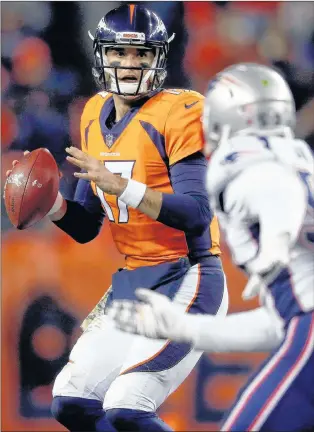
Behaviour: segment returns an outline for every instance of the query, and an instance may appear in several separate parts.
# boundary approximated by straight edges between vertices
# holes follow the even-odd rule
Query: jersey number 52
[[[109,204],[106,200],[103,192],[97,185],[96,187],[97,193],[105,210],[109,220],[112,222],[123,223],[127,223],[129,220],[129,214],[127,205],[118,198],[117,199],[117,205],[119,212],[118,217],[118,221],[115,221],[114,216],[112,209]],[[131,179],[135,162],[136,161],[105,161],[105,167],[114,174],[119,175],[126,179]]]

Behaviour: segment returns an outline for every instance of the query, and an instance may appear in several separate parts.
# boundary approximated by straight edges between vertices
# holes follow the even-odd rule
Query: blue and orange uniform
[[[188,344],[148,340],[141,338],[135,340],[112,327],[103,311],[115,299],[135,299],[135,288],[143,287],[155,290],[168,296],[181,308],[189,313],[226,314],[228,302],[225,279],[220,260],[218,224],[210,209],[205,184],[207,164],[202,152],[203,142],[201,119],[204,98],[196,92],[180,90],[162,90],[136,103],[119,122],[114,123],[115,112],[113,97],[103,91],[88,101],[83,113],[81,123],[82,150],[102,161],[111,172],[146,184],[149,188],[162,192],[162,207],[156,221],[138,210],[127,206],[116,197],[102,192],[95,184],[80,179],[74,201],[67,201],[67,214],[56,224],[78,241],[87,242],[96,236],[106,214],[116,246],[126,258],[126,267],[113,274],[111,288],[83,323],[85,331],[72,350],[69,363],[60,373],[55,383],[53,394],[57,412],[67,412],[67,403],[72,404],[72,399],[66,400],[61,409],[59,397],[80,398],[85,410],[91,399],[102,401],[106,414],[117,428],[120,421],[132,421],[141,430],[147,430],[147,418],[143,419],[142,412],[148,415],[156,430],[165,430],[154,412],[170,393],[174,391],[188,375],[201,356],[201,352],[193,350]]]
[[[107,13],[99,22],[93,41],[95,59],[94,74],[104,90],[93,97],[86,104],[81,121],[81,138],[83,151],[103,162],[108,170],[127,179],[144,184],[146,188],[162,193],[161,209],[156,221],[137,209],[126,205],[122,199],[102,192],[95,184],[80,179],[73,201],[67,200],[67,209],[63,218],[55,223],[76,240],[82,243],[92,240],[98,233],[106,215],[117,248],[126,258],[126,267],[112,274],[112,285],[108,296],[97,305],[94,317],[72,350],[68,363],[59,374],[53,388],[53,414],[69,430],[111,430],[106,419],[118,430],[157,431],[170,431],[169,427],[157,416],[156,411],[163,402],[187,377],[202,354],[186,344],[151,340],[126,334],[115,328],[103,309],[114,299],[135,299],[135,288],[143,287],[164,293],[183,310],[193,313],[226,314],[227,305],[225,279],[220,260],[218,223],[210,208],[205,183],[207,163],[202,153],[203,137],[201,119],[204,97],[193,91],[161,89],[166,73],[166,61],[171,40],[161,19],[153,12],[140,5],[123,5]],[[119,48],[124,46],[148,50],[155,56],[149,71],[142,64],[139,68],[140,76],[138,83],[125,83],[118,79],[119,69],[129,69],[125,65],[108,65],[107,48]],[[116,123],[115,101],[112,94],[141,97],[137,101],[133,100],[129,111]]]
[[[82,115],[81,127],[82,149],[90,155],[102,161],[110,171],[146,184],[150,188],[169,195],[174,193],[170,175],[171,168],[184,159],[201,151],[203,142],[200,120],[203,104],[203,97],[196,92],[180,90],[163,90],[130,110],[122,120],[110,128],[108,124],[110,115],[113,109],[113,98],[109,93],[101,92],[89,100]],[[209,228],[202,232],[186,233],[173,227],[152,219],[138,210],[128,207],[116,197],[104,193],[92,183],[94,194],[98,196],[109,220],[113,238],[119,251],[126,256],[126,267],[130,269],[172,261],[190,254],[194,258],[201,256],[219,255],[219,231],[216,217],[212,216]],[[170,215],[169,221],[163,219],[164,222],[174,225]],[[196,182],[199,173],[195,168]],[[202,155],[197,156],[202,160]]]

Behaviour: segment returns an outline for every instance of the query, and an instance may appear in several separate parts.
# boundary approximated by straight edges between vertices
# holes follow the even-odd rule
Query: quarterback
[[[153,338],[166,339],[188,343],[195,348],[212,352],[253,351],[271,351],[270,356],[249,381],[238,397],[222,427],[224,431],[253,431],[257,430],[278,431],[313,430],[314,420],[314,345],[314,209],[313,183],[314,163],[313,155],[305,142],[294,137],[295,111],[293,97],[285,80],[274,69],[256,64],[238,64],[225,69],[210,83],[206,99],[203,118],[207,152],[210,156],[207,178],[207,187],[212,207],[217,214],[235,263],[246,272],[249,278],[243,294],[244,299],[259,295],[260,307],[252,311],[232,314],[225,317],[191,316],[177,310],[163,295],[142,289],[136,293],[143,303],[115,302],[107,313],[116,320],[116,325],[123,330]]]
[[[128,334],[117,329],[104,312],[114,300],[136,300],[135,289],[140,286],[165,295],[178,309],[191,314],[226,315],[228,300],[224,275],[220,259],[218,222],[210,207],[205,185],[207,163],[202,151],[204,145],[201,120],[204,98],[196,92],[177,89],[161,89],[166,75],[166,63],[171,40],[162,21],[156,14],[139,5],[124,5],[111,11],[100,20],[93,39],[95,62],[93,73],[102,90],[87,102],[81,118],[81,149],[67,148],[67,160],[78,167],[76,175],[79,179],[74,201],[65,200],[60,193],[49,214],[50,219],[79,243],[91,241],[99,232],[105,216],[108,220],[116,246],[125,257],[125,267],[113,275],[111,288],[83,323],[84,332],[73,348],[68,362],[56,378],[53,390],[52,412],[56,419],[70,431],[167,431],[172,430],[156,414],[156,410],[190,373],[202,354],[187,344],[158,341]]]

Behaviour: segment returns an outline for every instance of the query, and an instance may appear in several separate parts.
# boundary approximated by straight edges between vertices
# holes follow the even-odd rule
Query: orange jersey
[[[168,170],[169,166],[203,149],[203,139],[201,119],[204,97],[195,91],[177,90],[163,90],[132,109],[109,130],[105,124],[114,106],[112,95],[101,91],[87,102],[81,120],[81,132],[82,150],[105,163],[106,167],[112,172],[145,184],[151,189],[166,193],[173,193]],[[189,252],[184,232],[167,226],[152,219],[138,210],[127,206],[115,196],[104,193],[92,182],[93,191],[100,199],[109,220],[114,241],[119,251],[126,256],[126,265],[130,270],[142,266],[159,264],[168,261],[174,261],[183,256],[187,256]],[[208,234],[211,238],[211,254],[219,254],[219,230],[217,221],[214,216]]]

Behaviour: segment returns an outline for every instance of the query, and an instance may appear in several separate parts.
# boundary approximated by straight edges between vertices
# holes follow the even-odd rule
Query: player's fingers
[[[88,173],[76,172],[75,171],[74,176],[77,178],[83,179],[91,181],[95,181],[95,176]]]
[[[13,160],[12,163],[12,167],[16,166],[19,162],[18,160]]]
[[[83,160],[88,160],[88,155],[87,155],[83,152],[75,147],[71,147],[73,146],[69,147],[68,147],[65,149],[67,153],[76,158],[76,159]]]
[[[86,169],[87,167],[86,162],[78,159],[75,157],[68,156],[66,157],[67,161],[68,161],[72,164],[81,168],[85,168]]]
[[[25,152],[24,150],[24,154],[23,152],[24,156],[25,156],[30,153],[27,149]]]
[[[9,177],[12,171],[13,170],[7,170],[6,173],[6,177]]]

